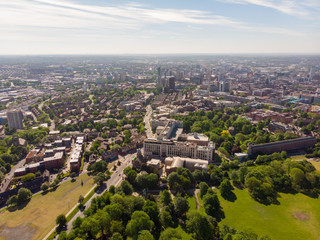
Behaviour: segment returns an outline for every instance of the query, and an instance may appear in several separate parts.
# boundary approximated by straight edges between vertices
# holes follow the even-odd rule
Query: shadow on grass
[[[319,199],[319,193],[315,191],[311,190],[307,191],[309,190],[301,192],[303,194],[311,198],[317,199],[318,197]]]
[[[8,209],[9,212],[13,212],[17,210],[21,210],[25,207],[27,206],[31,199],[31,198],[29,199],[23,203],[18,205],[10,206]]]
[[[221,195],[224,199],[228,201],[233,202],[237,199],[237,197],[234,193],[234,192],[231,191],[231,192],[226,195]]]
[[[225,214],[223,210],[221,209],[219,209],[217,213],[213,216],[216,220],[218,222],[219,222],[223,219],[225,218]]]

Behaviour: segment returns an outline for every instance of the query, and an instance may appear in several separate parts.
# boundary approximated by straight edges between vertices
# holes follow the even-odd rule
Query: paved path
[[[21,160],[16,164],[16,165],[11,168],[11,170],[6,176],[3,180],[0,186],[0,192],[2,192],[6,191],[11,181],[11,180],[14,176],[14,174],[15,170],[24,166],[26,159],[25,158]]]

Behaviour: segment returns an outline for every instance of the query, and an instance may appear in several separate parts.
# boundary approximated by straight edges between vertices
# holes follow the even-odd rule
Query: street
[[[108,190],[111,185],[118,186],[119,186],[121,182],[123,179],[123,171],[127,166],[131,166],[132,160],[132,159],[138,155],[135,153],[133,154],[129,154],[123,157],[121,155],[119,158],[119,162],[120,160],[121,164],[117,169],[111,176],[109,180],[106,182],[107,188],[105,189],[100,193],[96,193],[89,199],[85,205],[85,209],[89,208],[91,204],[93,198],[94,198],[101,195],[106,191]],[[72,224],[74,220],[78,217],[84,217],[83,211],[78,211],[76,215],[68,222],[66,230],[68,233],[72,228]],[[70,212],[76,207],[79,205],[77,203],[75,206]]]
[[[26,160],[25,158],[21,160],[16,164],[16,165],[11,168],[11,170],[6,176],[3,180],[0,186],[0,193],[6,191],[9,184],[10,184],[11,180],[14,176],[14,174],[15,170],[24,166]]]

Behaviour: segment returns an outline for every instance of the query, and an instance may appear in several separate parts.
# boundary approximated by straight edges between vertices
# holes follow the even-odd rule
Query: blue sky
[[[171,0],[143,0],[137,1],[103,0],[0,0],[0,54],[97,54],[176,53],[212,53],[217,54],[228,53],[320,53],[320,0]]]

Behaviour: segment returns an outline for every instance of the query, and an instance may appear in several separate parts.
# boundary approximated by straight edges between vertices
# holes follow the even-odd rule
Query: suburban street
[[[96,193],[89,199],[85,205],[85,209],[86,209],[91,206],[92,199],[103,194],[104,192],[108,190],[111,185],[118,186],[119,186],[121,182],[123,179],[123,171],[127,166],[131,166],[132,162],[132,159],[136,157],[138,155],[135,153],[131,154],[129,154],[125,156],[119,156],[119,160],[121,164],[117,169],[111,176],[110,178],[106,183],[107,188],[106,188],[100,193]],[[78,211],[76,215],[68,222],[66,230],[68,233],[72,228],[72,224],[74,220],[78,217],[84,217],[83,211]],[[54,227],[47,235],[44,239],[46,239],[55,229]],[[74,208],[78,207],[78,203],[68,212],[71,213]]]

